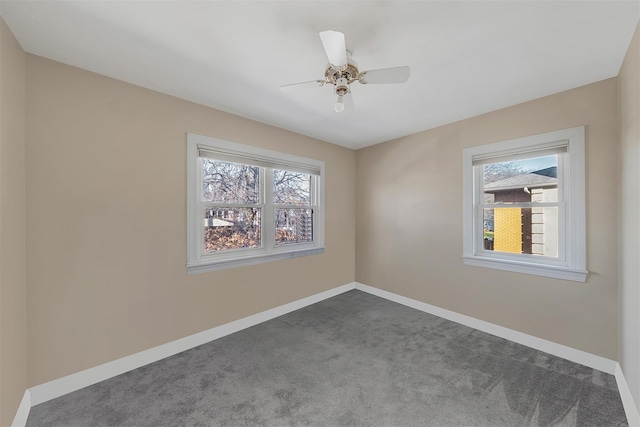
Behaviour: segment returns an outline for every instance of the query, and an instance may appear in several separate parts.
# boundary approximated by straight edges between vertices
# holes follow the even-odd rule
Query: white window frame
[[[463,260],[465,265],[469,265],[582,282],[585,282],[588,274],[586,267],[586,219],[585,196],[585,133],[584,126],[573,128],[464,149],[463,157]],[[476,161],[493,158],[503,161],[520,157],[525,153],[546,150],[566,145],[566,153],[559,156],[558,193],[563,195],[558,208],[559,235],[558,259],[525,254],[513,254],[484,250],[482,235],[483,230],[482,215],[482,179],[481,166],[473,166]]]
[[[324,173],[325,165],[323,161],[293,155],[189,133],[187,137],[187,260],[186,267],[189,274],[207,272],[324,253]],[[223,162],[232,159],[245,159],[260,166],[260,178],[261,193],[264,197],[260,204],[254,206],[261,208],[261,222],[262,244],[260,248],[245,248],[227,251],[204,253],[204,203],[201,196],[202,186],[202,174],[200,156],[200,149],[217,154]],[[304,171],[314,171],[312,178],[311,204],[314,208],[313,217],[313,242],[275,245],[275,206],[273,200],[273,169],[282,169]]]

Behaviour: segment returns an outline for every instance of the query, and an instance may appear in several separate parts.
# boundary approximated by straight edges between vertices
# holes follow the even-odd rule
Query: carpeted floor
[[[215,425],[332,426],[360,425],[375,426],[626,426],[626,418],[613,376],[556,357],[359,291],[354,290],[245,330],[31,408],[27,426],[211,426]]]

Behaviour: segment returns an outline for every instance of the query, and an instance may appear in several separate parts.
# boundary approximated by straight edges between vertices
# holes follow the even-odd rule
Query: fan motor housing
[[[347,84],[351,84],[352,82],[357,81],[359,76],[359,72],[357,68],[354,64],[348,64],[343,67],[336,67],[329,65],[325,72],[325,77],[328,83],[336,85],[339,79],[345,79],[347,82]]]

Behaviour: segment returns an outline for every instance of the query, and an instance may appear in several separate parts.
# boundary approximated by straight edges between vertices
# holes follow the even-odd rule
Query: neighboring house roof
[[[547,168],[532,172],[533,174],[549,176],[550,177],[557,178],[557,166],[553,166]]]
[[[557,167],[554,166],[536,171],[515,176],[498,181],[486,184],[484,187],[485,192],[488,193],[513,189],[517,189],[525,187],[532,188],[549,187],[557,185]]]

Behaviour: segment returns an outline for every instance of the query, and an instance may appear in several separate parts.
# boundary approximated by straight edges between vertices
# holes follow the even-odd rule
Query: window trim
[[[252,265],[310,255],[320,254],[324,252],[324,173],[325,165],[323,161],[293,155],[190,133],[187,133],[187,261],[186,266],[188,274],[193,274]],[[274,207],[273,202],[270,206],[267,200],[262,200],[262,204],[254,205],[263,207],[262,248],[241,249],[213,254],[204,254],[200,244],[203,240],[202,214],[200,192],[202,174],[199,159],[200,150],[221,153],[223,159],[248,159],[255,163],[260,163],[260,167],[294,169],[298,171],[313,171],[318,176],[314,179],[315,188],[312,194],[315,199],[311,204],[315,206],[313,222],[314,238],[313,242],[303,243],[294,243],[278,246],[272,244],[275,239],[264,239],[271,231],[275,231],[275,223],[272,230],[267,224],[268,219],[274,215],[265,215],[269,209]],[[260,186],[266,186],[272,179],[262,179]],[[264,168],[260,173],[264,175]]]
[[[463,149],[463,260],[465,265],[469,265],[575,281],[585,282],[588,274],[586,267],[586,214],[585,191],[585,127],[581,126],[572,128],[485,145]],[[560,144],[567,144],[567,157],[564,161],[562,172],[562,188],[558,191],[564,191],[564,216],[558,220],[564,223],[564,252],[559,248],[558,259],[547,261],[543,259],[509,254],[491,253],[480,249],[478,226],[475,198],[476,187],[475,182],[478,178],[474,172],[474,160],[505,157],[539,149],[549,149]]]

